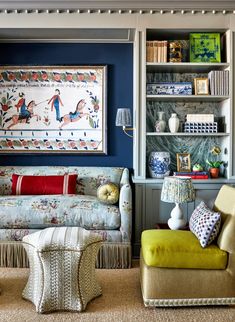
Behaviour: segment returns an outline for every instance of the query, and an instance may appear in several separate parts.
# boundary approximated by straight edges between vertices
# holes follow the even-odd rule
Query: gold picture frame
[[[190,172],[191,170],[191,163],[190,154],[188,153],[178,153],[176,154],[177,164],[177,172]]]
[[[209,82],[208,78],[194,78],[195,95],[209,95]]]

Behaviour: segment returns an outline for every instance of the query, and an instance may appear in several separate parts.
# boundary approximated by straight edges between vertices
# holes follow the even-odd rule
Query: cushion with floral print
[[[193,212],[190,218],[189,223],[189,227],[191,231],[198,239],[202,247],[204,248],[212,243],[218,235],[221,223],[221,217],[220,213],[212,211],[206,204],[202,201],[196,208]]]

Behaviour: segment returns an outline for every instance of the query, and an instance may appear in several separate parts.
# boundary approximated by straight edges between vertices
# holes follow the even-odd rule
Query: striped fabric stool
[[[79,311],[85,310],[87,303],[94,298],[101,295],[101,289],[96,280],[95,271],[95,263],[98,251],[101,244],[101,238],[82,228],[76,227],[59,227],[57,228],[48,228],[38,232],[28,235],[23,238],[23,245],[28,255],[30,267],[30,272],[27,284],[22,294],[23,298],[31,301],[36,307],[37,313],[42,313],[60,310]]]

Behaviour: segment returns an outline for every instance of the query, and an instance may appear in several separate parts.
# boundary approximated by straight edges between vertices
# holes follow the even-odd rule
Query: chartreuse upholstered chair
[[[222,305],[235,304],[235,188],[225,185],[220,190],[214,204],[214,210],[220,212],[222,220],[220,232],[217,239],[211,244],[203,249],[197,238],[191,231],[175,230],[147,230],[142,233],[142,244],[140,264],[141,272],[141,285],[143,298],[145,306],[170,306],[203,305]]]

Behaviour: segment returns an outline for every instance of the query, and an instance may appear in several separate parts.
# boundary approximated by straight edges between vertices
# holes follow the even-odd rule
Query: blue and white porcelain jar
[[[168,152],[151,152],[149,158],[148,167],[149,165],[149,171],[150,177],[155,178],[164,178],[164,177],[169,175],[170,173],[170,153]]]

